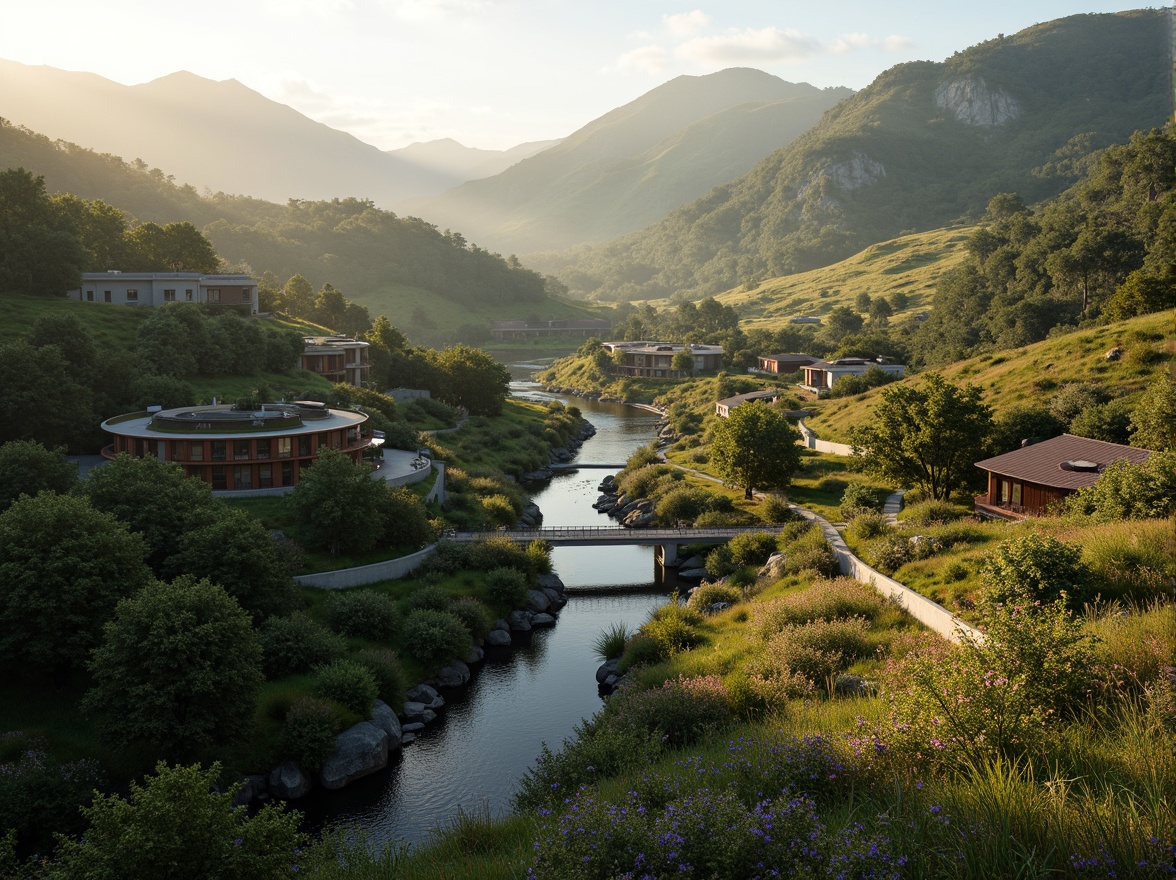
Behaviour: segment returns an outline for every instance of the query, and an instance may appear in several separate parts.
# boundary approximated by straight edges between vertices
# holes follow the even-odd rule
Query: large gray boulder
[[[388,761],[388,733],[370,722],[361,722],[340,734],[332,751],[325,759],[319,775],[321,784],[328,790],[337,790],[357,779],[375,772],[385,767]]]
[[[471,674],[469,668],[465,663],[456,660],[440,670],[435,677],[435,681],[442,687],[460,687],[468,682]]]
[[[519,631],[526,632],[531,630],[530,618],[532,614],[519,608],[509,613],[508,619],[511,631]]]
[[[618,674],[619,658],[617,659],[610,659],[601,665],[596,672],[596,679],[599,684],[603,684],[608,676]]]
[[[425,713],[428,707],[421,702],[409,700],[405,704],[400,716],[404,721],[409,723],[422,721]]]
[[[245,806],[263,799],[268,795],[267,776],[255,774],[250,774],[239,780],[239,786],[233,798],[233,806]]]
[[[543,588],[542,591],[548,599],[550,603],[549,610],[562,608],[566,603],[566,598],[563,593],[551,588]]]
[[[562,594],[567,589],[559,576],[553,572],[553,573],[540,574],[536,576],[536,583],[538,588],[544,591],[553,590]]]
[[[554,627],[556,623],[556,618],[552,615],[548,613],[540,613],[535,615],[531,622],[533,628],[543,628]]]
[[[427,709],[437,710],[445,706],[445,699],[431,686],[425,683],[421,683],[413,687],[407,692],[406,697],[408,701],[419,702]]]
[[[400,722],[395,713],[387,704],[377,699],[373,704],[370,722],[386,732],[389,738],[389,748],[399,747],[402,730]]]
[[[529,591],[526,605],[526,609],[537,613],[545,612],[549,609],[551,602],[545,593],[540,590],[535,589]]]
[[[504,647],[511,645],[512,641],[509,630],[494,629],[489,632],[486,637],[486,644],[489,646]]]
[[[295,761],[287,761],[270,771],[268,778],[268,789],[271,796],[286,800],[292,800],[304,796],[310,792],[312,785],[311,779]]]

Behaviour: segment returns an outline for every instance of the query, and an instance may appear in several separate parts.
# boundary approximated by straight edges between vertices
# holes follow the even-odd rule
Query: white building
[[[124,272],[113,270],[107,272],[83,273],[81,289],[66,291],[69,298],[85,302],[139,306],[157,306],[172,302],[197,302],[248,309],[248,314],[258,314],[258,283],[251,276],[243,274],[223,274],[207,275],[189,272]]]
[[[860,376],[872,368],[876,368],[889,375],[901,377],[906,369],[904,365],[882,363],[878,361],[859,358],[841,358],[833,361],[820,361],[811,365],[802,367],[804,374],[804,382],[799,386],[818,395],[828,394],[838,379],[847,376]]]

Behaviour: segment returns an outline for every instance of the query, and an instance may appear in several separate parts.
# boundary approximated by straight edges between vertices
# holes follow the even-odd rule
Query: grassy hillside
[[[941,227],[966,216],[979,216],[993,194],[1018,191],[1029,204],[1056,195],[1077,179],[1091,151],[1127,140],[1134,131],[1164,124],[1171,110],[1171,66],[1165,10],[1140,10],[1116,14],[1071,16],[973,46],[942,62],[905,63],[883,73],[867,88],[832,108],[816,126],[733,182],[717,188],[653,226],[598,248],[535,262],[546,272],[555,272],[576,294],[602,300],[649,299],[684,294],[696,300],[746,282],[826,266],[868,245],[910,231]]]
[[[829,266],[792,275],[775,277],[727,291],[715,297],[721,304],[735,308],[740,317],[740,325],[745,331],[758,328],[775,330],[787,325],[794,315],[823,316],[837,306],[855,307],[855,298],[864,291],[873,298],[888,298],[899,291],[908,297],[908,307],[892,317],[894,323],[932,307],[936,282],[965,258],[964,244],[975,228],[970,226],[955,226],[905,236],[870,246],[853,256]],[[663,299],[650,302],[659,309],[669,308],[671,302]]]
[[[968,359],[944,367],[941,372],[950,382],[975,384],[984,391],[984,401],[998,413],[1014,405],[1030,403],[1044,404],[1057,389],[1069,382],[1088,382],[1102,386],[1115,398],[1131,400],[1139,394],[1156,371],[1176,362],[1176,324],[1171,311],[1066,334],[1015,350]],[[847,442],[850,428],[867,420],[883,389],[876,389],[857,397],[817,402],[817,412],[807,422],[822,439]],[[1103,355],[1116,345],[1125,350],[1122,359],[1108,362]],[[918,384],[920,376],[902,380]]]

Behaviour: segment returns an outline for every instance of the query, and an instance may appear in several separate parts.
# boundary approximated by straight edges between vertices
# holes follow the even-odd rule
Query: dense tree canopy
[[[323,449],[314,464],[303,472],[294,488],[285,498],[298,523],[300,540],[308,547],[325,549],[332,555],[347,552],[363,552],[375,546],[384,533],[384,524],[380,513],[383,497],[387,490],[383,481],[372,478],[370,466],[356,466],[346,454],[330,449]]]
[[[95,683],[82,702],[85,712],[98,717],[102,733],[111,743],[144,745],[173,759],[188,759],[208,748],[241,740],[252,729],[254,708],[263,681],[260,645],[247,613],[219,585],[188,575],[169,582],[155,581],[119,603],[89,664]]]
[[[44,490],[57,494],[68,494],[78,483],[78,467],[76,463],[67,461],[63,449],[50,450],[35,441],[10,441],[0,446],[0,514],[22,495],[33,496]]]
[[[982,458],[992,423],[991,409],[982,402],[979,388],[969,385],[962,388],[948,382],[939,373],[928,373],[920,385],[904,384],[884,389],[870,421],[851,430],[851,437],[855,455],[859,456],[868,471],[905,487],[919,486],[934,500],[946,500],[955,489],[965,486],[974,476],[974,463]]]
[[[498,363],[486,352],[463,345],[457,345],[439,352],[431,353],[430,360],[442,376],[439,394],[442,400],[454,406],[464,407],[469,413],[477,415],[496,415],[500,413],[504,401],[509,392],[510,375],[506,367]]]
[[[712,460],[719,474],[728,482],[743,488],[747,499],[752,498],[755,488],[786,488],[800,463],[799,434],[781,413],[761,401],[753,401],[735,407],[727,418],[716,425],[710,450]]]
[[[62,671],[81,666],[101,639],[103,624],[110,618],[119,600],[136,592],[149,580],[143,541],[110,515],[94,509],[85,498],[45,492],[17,499],[0,517],[0,663],[11,672],[21,670],[36,672]]]

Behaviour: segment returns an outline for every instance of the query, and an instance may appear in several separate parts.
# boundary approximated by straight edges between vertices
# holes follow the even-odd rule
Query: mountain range
[[[1138,11],[1070,16],[964,49],[943,62],[912,62],[887,69],[870,86],[842,102],[788,146],[767,156],[746,174],[677,209],[652,226],[593,249],[531,257],[529,264],[560,277],[575,295],[609,301],[677,297],[696,299],[748,283],[831,264],[871,244],[906,232],[931,229],[981,215],[989,199],[1001,192],[1016,192],[1029,204],[1056,195],[1076,180],[1097,149],[1126,141],[1134,131],[1163,125],[1172,114],[1170,28],[1167,10]]]
[[[0,59],[0,117],[48,136],[158,167],[185,185],[284,203],[291,198],[315,200],[350,197],[364,197],[383,207],[395,207],[408,197],[436,194],[468,179],[494,174],[546,147],[547,143],[524,144],[507,151],[476,150],[445,139],[385,152],[351,135],[312,120],[292,108],[269,99],[233,79],[217,82],[183,71],[129,87],[94,74],[27,65]]]
[[[591,122],[552,147],[492,177],[470,181],[439,196],[411,203],[414,211],[438,225],[460,228],[467,237],[502,252],[530,253],[607,240],[654,223],[671,210],[746,172],[765,155],[787,144],[818,121],[826,110],[853,93],[847,88],[818,89],[805,83],[793,84],[756,69],[734,68],[703,76],[680,76]]]

